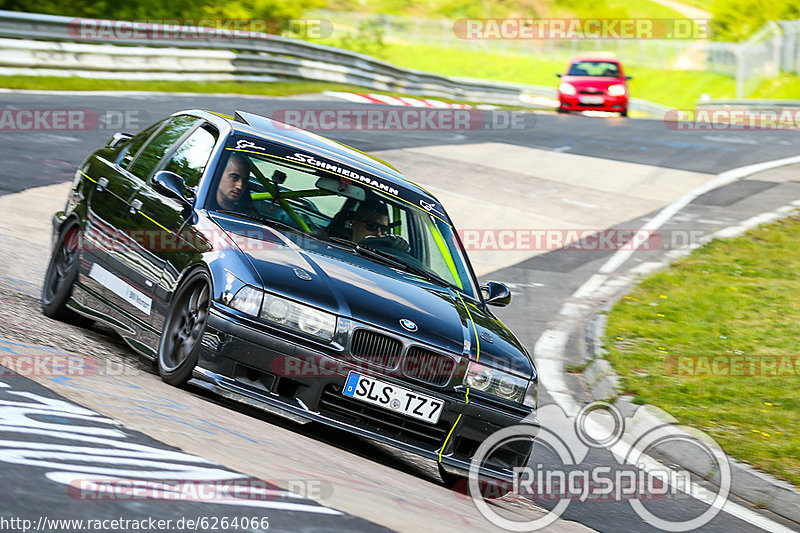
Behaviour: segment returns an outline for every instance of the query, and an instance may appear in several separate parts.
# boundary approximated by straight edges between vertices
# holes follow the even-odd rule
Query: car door
[[[136,192],[131,201],[134,224],[145,239],[139,239],[136,261],[131,264],[131,278],[137,283],[151,290],[153,305],[150,324],[158,333],[162,329],[168,303],[179,274],[197,251],[194,247],[193,239],[185,239],[180,231],[192,214],[191,202],[194,197],[194,191],[205,171],[219,137],[217,130],[205,121],[199,121],[174,143],[150,173],[145,183]],[[162,193],[153,183],[154,174],[162,170],[170,171],[182,177],[185,186],[184,195],[186,202],[181,202]]]
[[[163,122],[143,143],[135,154],[121,154],[114,177],[109,179],[109,185],[113,182],[117,183],[117,188],[114,192],[114,203],[103,204],[105,218],[113,230],[114,240],[108,251],[104,265],[93,265],[94,272],[90,272],[90,277],[99,284],[101,293],[109,304],[116,319],[133,332],[140,332],[142,323],[147,324],[151,322],[155,285],[160,278],[161,268],[155,268],[149,271],[142,266],[143,251],[152,246],[146,241],[160,237],[147,222],[147,211],[140,211],[138,202],[134,201],[137,193],[146,183],[165,156],[184,135],[200,122],[199,118],[180,114]]]
[[[127,214],[129,207],[128,200],[141,185],[141,181],[126,169],[146,143],[163,125],[163,121],[150,127],[126,143],[117,151],[105,149],[95,153],[83,170],[85,177],[95,185],[88,200],[87,222],[84,234],[86,260],[83,267],[81,281],[84,286],[96,295],[101,297],[105,304],[102,309],[109,319],[120,318],[116,310],[122,299],[118,293],[124,289],[117,280],[119,275],[119,233],[128,229],[129,219]]]

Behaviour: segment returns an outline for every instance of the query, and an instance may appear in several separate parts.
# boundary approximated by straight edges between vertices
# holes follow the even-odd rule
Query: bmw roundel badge
[[[416,324],[412,321],[408,319],[401,319],[399,322],[402,327],[407,330],[412,332],[417,330],[418,328]]]

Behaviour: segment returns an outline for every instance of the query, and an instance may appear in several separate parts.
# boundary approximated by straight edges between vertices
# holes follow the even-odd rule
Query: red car
[[[628,116],[628,94],[627,81],[632,78],[623,74],[622,67],[617,59],[602,57],[583,57],[573,59],[565,74],[556,74],[562,81],[558,89],[559,106],[558,113],[565,113],[573,111],[597,110],[602,111],[619,112],[621,116]]]

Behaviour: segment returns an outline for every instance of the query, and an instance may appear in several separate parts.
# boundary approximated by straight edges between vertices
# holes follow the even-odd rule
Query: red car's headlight
[[[574,86],[568,83],[562,83],[559,87],[559,92],[566,95],[574,95],[576,94],[576,90]]]
[[[626,94],[626,89],[624,85],[620,84],[615,84],[608,87],[607,91],[610,96],[622,96]]]

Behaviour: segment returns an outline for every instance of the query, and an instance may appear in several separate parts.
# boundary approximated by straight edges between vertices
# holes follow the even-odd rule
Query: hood
[[[300,236],[226,217],[215,216],[215,220],[223,229],[230,233],[261,279],[266,290],[408,338],[412,338],[450,352],[461,354],[468,343],[472,360],[476,358],[476,346],[480,346],[479,362],[530,376],[532,365],[522,346],[499,320],[467,298],[462,299],[456,291],[433,284],[419,277],[399,271],[356,254],[351,250]],[[412,320],[418,328],[412,335],[399,324],[402,319]],[[476,343],[475,331],[492,339],[491,343],[479,338]]]

